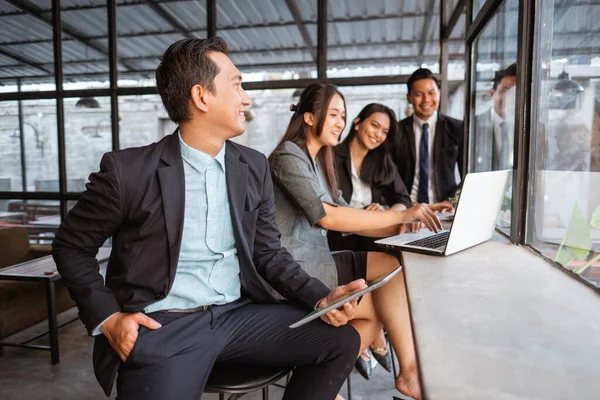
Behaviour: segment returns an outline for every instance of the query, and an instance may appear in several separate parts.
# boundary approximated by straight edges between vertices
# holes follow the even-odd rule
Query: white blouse
[[[353,192],[349,203],[350,207],[362,209],[366,207],[372,203],[372,196],[371,187],[367,184],[362,181],[358,175],[354,165],[351,161],[351,177]]]

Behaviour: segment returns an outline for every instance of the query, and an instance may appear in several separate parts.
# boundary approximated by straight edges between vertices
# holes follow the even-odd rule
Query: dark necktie
[[[428,131],[429,125],[426,123],[422,125],[422,134],[419,146],[419,181],[417,199],[418,203],[429,203],[428,188],[429,190],[429,164],[428,141]]]

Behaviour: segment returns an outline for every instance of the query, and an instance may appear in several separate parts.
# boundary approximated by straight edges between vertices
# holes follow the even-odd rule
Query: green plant
[[[460,196],[461,188],[458,188],[454,196],[450,197],[448,200],[453,207],[455,208],[457,207]]]

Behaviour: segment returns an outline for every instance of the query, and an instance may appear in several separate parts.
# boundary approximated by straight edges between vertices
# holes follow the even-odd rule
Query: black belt
[[[168,309],[164,310],[165,312],[184,313],[192,313],[196,312],[209,310],[212,306],[213,305],[202,305],[204,306],[199,306],[194,308],[184,309],[175,308],[173,309]]]

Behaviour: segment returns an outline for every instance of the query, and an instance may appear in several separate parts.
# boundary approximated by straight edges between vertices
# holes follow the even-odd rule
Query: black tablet
[[[295,323],[289,326],[289,328],[296,328],[318,318],[332,310],[341,307],[345,304],[366,294],[384,285],[402,270],[402,265],[394,270],[387,274],[371,281],[367,282],[367,287],[363,289],[351,292],[339,297],[330,305],[324,308],[318,308],[313,311]]]

